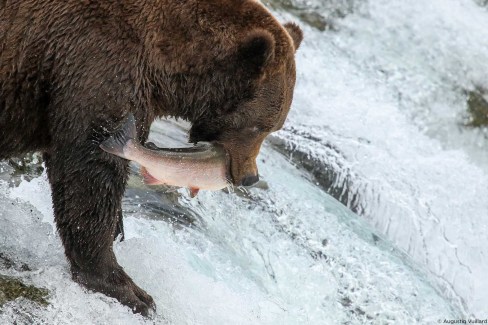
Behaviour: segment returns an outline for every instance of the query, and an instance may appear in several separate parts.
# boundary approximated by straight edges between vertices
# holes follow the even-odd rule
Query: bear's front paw
[[[153,298],[135,284],[119,265],[112,270],[103,274],[73,271],[73,280],[91,290],[102,293],[108,296],[116,299],[121,303],[131,308],[134,313],[139,313],[147,317],[152,315],[156,310]]]

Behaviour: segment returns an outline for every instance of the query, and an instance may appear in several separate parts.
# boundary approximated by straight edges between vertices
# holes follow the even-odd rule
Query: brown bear
[[[224,145],[230,158],[229,173],[235,185],[251,185],[259,179],[255,160],[264,138],[270,133],[282,127],[291,104],[295,80],[294,54],[302,39],[302,31],[293,23],[282,25],[256,0],[0,0],[0,160],[31,151],[42,151],[51,185],[55,219],[74,280],[88,288],[115,298],[135,311],[146,315],[154,306],[153,299],[136,285],[117,262],[112,249],[113,240],[121,221],[121,201],[128,175],[128,161],[101,151],[98,144],[113,133],[129,113],[134,113],[141,143],[146,140],[150,125],[155,118],[173,116],[191,121],[190,142],[214,141]]]

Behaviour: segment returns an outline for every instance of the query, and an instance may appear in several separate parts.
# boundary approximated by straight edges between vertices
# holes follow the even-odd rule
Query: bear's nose
[[[242,186],[251,186],[255,184],[259,181],[259,176],[257,175],[250,175],[252,176],[248,176],[244,177],[241,183]]]

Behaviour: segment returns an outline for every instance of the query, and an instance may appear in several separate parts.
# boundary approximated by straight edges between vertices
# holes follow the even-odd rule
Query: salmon
[[[227,187],[230,183],[228,179],[228,160],[225,148],[215,143],[201,143],[195,146],[186,148],[158,148],[152,143],[146,147],[138,143],[134,116],[130,114],[121,129],[100,144],[100,148],[107,152],[131,161],[136,162],[141,165],[141,173],[147,185],[158,185],[162,184],[189,188],[192,197],[196,196],[199,190],[218,190]]]

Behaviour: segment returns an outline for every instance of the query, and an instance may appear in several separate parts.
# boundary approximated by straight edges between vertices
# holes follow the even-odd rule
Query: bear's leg
[[[122,241],[125,239],[125,235],[123,225],[123,214],[122,209],[121,207],[118,211],[117,216],[117,220],[116,229],[114,235],[114,240],[116,240],[120,235],[120,241]]]
[[[35,133],[31,135],[25,135],[19,131],[28,128],[21,125],[14,125],[16,129],[13,129],[11,125],[5,126],[0,120],[0,160],[2,160],[18,156],[31,152],[42,150],[49,146],[49,140],[41,133]]]
[[[52,196],[57,227],[65,249],[65,253],[70,263],[73,279],[89,289],[96,291],[117,299],[123,304],[128,306],[135,312],[147,315],[155,306],[152,298],[143,290],[136,285],[117,262],[112,247],[120,210],[122,197],[128,173],[128,162],[120,158],[105,153],[90,141],[86,141],[86,145],[78,143],[69,145],[55,146],[45,157],[49,180],[52,188]]]

